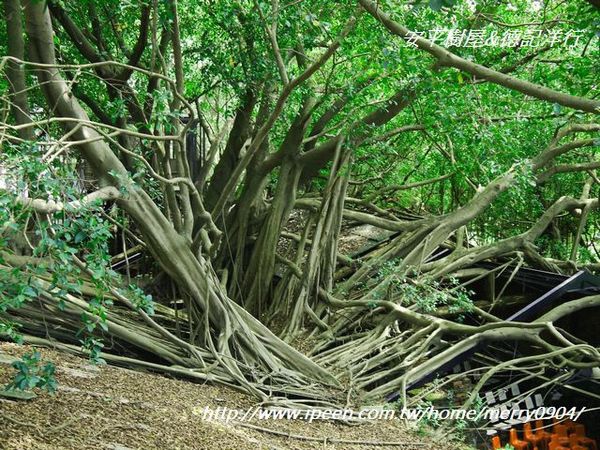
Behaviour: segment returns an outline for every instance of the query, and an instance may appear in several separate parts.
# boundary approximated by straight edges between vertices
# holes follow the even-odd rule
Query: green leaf
[[[430,0],[429,3],[430,8],[435,11],[440,11],[443,5],[443,0]]]
[[[83,231],[78,231],[75,236],[74,241],[75,244],[78,244],[84,240],[87,236],[87,234]]]
[[[559,115],[561,112],[562,108],[560,104],[556,103],[554,103],[553,106],[553,112],[555,115]]]
[[[25,286],[24,290],[23,288],[23,293],[25,296],[33,298],[37,296],[38,294],[37,290],[34,287],[30,286]]]

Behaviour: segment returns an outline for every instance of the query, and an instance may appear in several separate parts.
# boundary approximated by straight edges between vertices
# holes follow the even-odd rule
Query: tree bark
[[[32,123],[29,113],[28,98],[26,88],[26,84],[25,75],[22,64],[16,61],[10,60],[7,64],[6,72],[9,83],[9,99],[11,103],[11,109],[16,125],[22,125]],[[24,43],[20,0],[4,0],[4,10],[6,17],[8,43],[7,44],[8,55],[22,61],[24,60]],[[32,142],[35,138],[33,126],[19,129],[18,134],[21,139]]]

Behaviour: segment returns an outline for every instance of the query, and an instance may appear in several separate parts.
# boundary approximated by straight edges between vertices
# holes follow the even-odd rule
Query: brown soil
[[[281,433],[297,435],[293,437],[277,435],[218,420],[204,420],[199,412],[206,406],[212,408],[223,407],[243,409],[254,406],[253,399],[225,387],[197,384],[149,373],[142,373],[111,366],[92,366],[87,360],[48,349],[40,349],[43,359],[53,362],[57,368],[58,391],[54,396],[36,390],[37,399],[16,401],[0,397],[0,450],[61,450],[104,449],[109,450],[158,449],[162,450],[195,449],[243,450],[248,449],[342,449],[352,450],[374,448],[435,449],[439,447],[408,431],[401,422],[393,421],[371,422],[353,426],[330,422],[272,421],[251,424]],[[17,357],[30,350],[29,346],[0,343],[0,355]],[[9,365],[0,364],[0,386],[7,385],[15,372]],[[371,444],[328,443],[326,439],[342,439],[358,441],[377,441],[379,445]],[[407,445],[381,445],[385,442],[403,442]],[[320,438],[320,441],[302,440],[297,437]],[[444,449],[452,448],[445,442]]]

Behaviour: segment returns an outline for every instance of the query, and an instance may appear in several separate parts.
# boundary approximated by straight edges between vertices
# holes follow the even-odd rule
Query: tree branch
[[[540,85],[519,79],[472,62],[460,57],[424,38],[419,36],[407,28],[394,21],[382,11],[378,4],[371,0],[359,0],[359,2],[374,18],[380,22],[392,33],[405,39],[409,39],[420,49],[430,54],[436,58],[440,66],[453,67],[477,77],[536,98],[579,110],[596,114],[600,114],[600,101],[575,96],[559,92]]]
[[[120,197],[121,195],[118,189],[112,186],[107,186],[91,193],[79,200],[75,200],[67,203],[54,201],[55,200],[28,199],[18,198],[17,201],[25,207],[34,209],[36,212],[44,214],[53,214],[65,210],[77,210],[97,201],[101,201],[114,200]]]

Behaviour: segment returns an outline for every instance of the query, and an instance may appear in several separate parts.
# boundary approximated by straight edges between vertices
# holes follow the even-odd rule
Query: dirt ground
[[[403,423],[395,421],[371,422],[353,426],[323,421],[309,423],[302,421],[274,420],[251,423],[281,434],[274,434],[219,420],[204,420],[201,412],[204,407],[214,408],[223,407],[242,409],[254,406],[253,399],[225,387],[197,384],[149,373],[142,373],[111,366],[93,366],[85,359],[43,348],[40,351],[44,360],[52,361],[57,369],[58,392],[54,395],[36,391],[37,397],[30,400],[13,400],[0,396],[0,450],[61,450],[104,449],[108,450],[159,449],[163,450],[204,449],[234,450],[257,449],[334,449],[354,450],[372,448],[383,449],[434,449],[442,448],[406,429]],[[0,387],[6,385],[15,373],[6,360],[30,351],[32,347],[0,342],[0,355],[5,362],[0,365]],[[332,443],[327,440],[340,439],[365,442],[377,440],[377,444]],[[443,449],[456,448],[445,443]],[[384,445],[385,441],[396,445]]]

